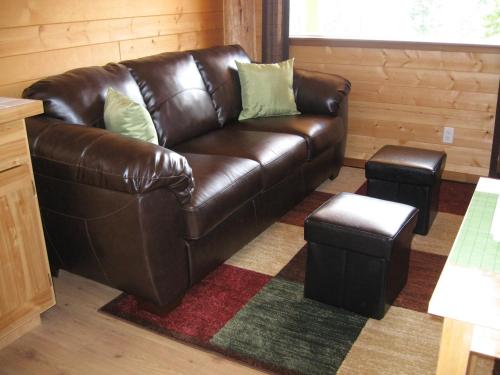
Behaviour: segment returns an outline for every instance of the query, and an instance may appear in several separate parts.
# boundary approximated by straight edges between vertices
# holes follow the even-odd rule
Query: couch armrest
[[[135,194],[140,194],[164,187],[170,190],[181,204],[189,202],[194,185],[191,168],[184,157],[163,147],[119,135],[102,129],[89,127],[82,125],[71,125],[46,116],[37,116],[27,120],[27,129],[30,148],[35,173],[76,183],[91,185],[111,190]]]
[[[303,113],[318,114],[323,114],[337,116],[341,104],[345,97],[349,94],[351,86],[350,82],[344,78],[338,75],[310,71],[299,69],[294,69],[294,92],[298,110]]]

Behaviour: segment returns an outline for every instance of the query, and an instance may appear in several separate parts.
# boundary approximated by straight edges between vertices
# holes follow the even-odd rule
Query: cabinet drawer
[[[26,144],[26,135],[24,121],[20,120],[5,124],[0,127],[0,171],[2,171],[16,166],[29,163],[29,153]]]

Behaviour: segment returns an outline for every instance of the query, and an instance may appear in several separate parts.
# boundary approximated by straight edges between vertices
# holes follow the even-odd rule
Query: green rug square
[[[285,280],[280,278],[274,278],[212,338],[211,343],[226,351],[231,351],[278,367],[306,374],[316,374],[335,373],[339,367],[366,323],[367,318],[344,310],[332,307],[303,298],[303,284]]]

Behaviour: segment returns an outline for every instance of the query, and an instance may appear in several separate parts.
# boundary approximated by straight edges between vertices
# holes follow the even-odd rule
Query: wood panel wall
[[[262,0],[223,0],[224,4],[224,44],[240,44],[255,63],[262,60]]]
[[[256,11],[255,7],[256,1],[230,0],[223,0],[224,8],[224,44],[240,44],[245,50],[252,60],[255,60],[257,55],[256,35]]]
[[[258,62],[262,61],[262,27],[263,13],[262,0],[254,0],[255,4],[255,10],[256,14],[255,18],[256,46],[256,51],[257,49],[256,57],[256,61]]]
[[[78,67],[104,64],[164,52],[206,47],[223,44],[223,0],[144,0],[140,1],[122,0],[101,0],[97,1],[77,0],[1,0],[0,5],[0,96],[8,96],[19,97],[24,88],[38,79]]]
[[[469,181],[488,174],[498,87],[500,75],[500,48],[455,47],[451,48],[424,48],[420,45],[407,45],[379,47],[335,45],[332,41],[324,42],[297,39],[292,41],[290,55],[294,57],[297,67],[323,72],[340,74],[353,82],[350,99],[348,141],[346,155],[351,163],[357,164],[369,158],[384,144],[399,144],[429,149],[444,150],[448,155],[445,176],[451,179]],[[450,145],[442,143],[443,127],[453,127],[455,131],[454,143]]]

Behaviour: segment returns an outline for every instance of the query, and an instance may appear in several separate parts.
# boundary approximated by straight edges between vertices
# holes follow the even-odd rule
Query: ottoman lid
[[[352,250],[373,256],[390,259],[393,243],[403,229],[410,225],[412,232],[416,224],[418,209],[404,204],[348,193],[340,193],[332,198],[316,210],[306,219],[304,227],[305,240]]]
[[[372,178],[405,183],[426,184],[430,185],[434,183],[439,176],[444,166],[446,155],[444,152],[400,146],[386,145],[374,154],[365,164],[365,174],[367,178]]]

